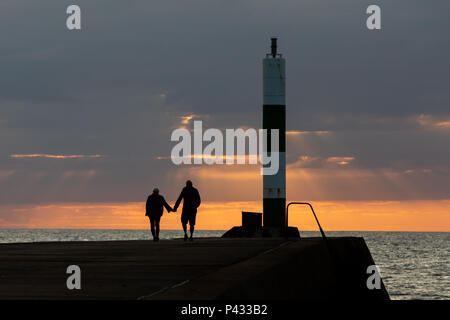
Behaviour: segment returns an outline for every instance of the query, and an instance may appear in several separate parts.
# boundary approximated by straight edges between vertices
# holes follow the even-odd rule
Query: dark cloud
[[[325,159],[333,157],[354,157],[348,167],[360,170],[388,170],[423,172],[410,181],[420,186],[411,197],[426,198],[446,197],[450,159],[448,127],[435,125],[450,118],[450,41],[447,33],[450,10],[449,1],[374,1],[382,7],[382,31],[368,31],[365,26],[365,9],[372,1],[222,1],[198,0],[185,2],[175,1],[75,1],[82,7],[82,31],[70,32],[65,27],[65,8],[74,1],[43,0],[38,2],[22,0],[3,0],[0,4],[0,167],[1,203],[68,201],[139,201],[154,184],[170,189],[171,182],[166,179],[177,168],[170,162],[155,159],[171,153],[170,133],[173,128],[181,125],[181,116],[193,115],[205,121],[204,126],[222,128],[261,127],[261,60],[268,49],[268,37],[279,36],[280,51],[287,57],[288,129],[300,131],[328,131],[325,135],[288,136],[288,163],[294,163],[302,156],[323,159],[310,165],[317,168],[330,166]],[[101,154],[101,159],[11,159],[10,154]],[[398,197],[406,197],[399,190]]]

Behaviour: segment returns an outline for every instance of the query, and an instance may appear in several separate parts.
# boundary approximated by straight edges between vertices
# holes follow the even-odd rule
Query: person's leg
[[[186,241],[188,237],[187,234],[187,225],[188,224],[184,223],[181,225],[183,226],[184,236],[184,240]]]
[[[159,240],[160,224],[160,217],[157,219],[155,219],[155,229],[156,239]]]
[[[196,214],[194,214],[196,213],[192,214],[189,220],[190,228],[190,238],[191,242],[193,240],[193,236],[195,227]]]
[[[155,223],[154,219],[150,217],[151,232],[153,237],[154,239],[155,237]]]
[[[185,218],[186,218],[182,213],[181,220],[181,221],[184,233],[184,240],[186,241],[188,239],[187,232],[187,222]]]
[[[193,224],[190,224],[190,239],[192,240],[193,239],[194,229],[195,229]]]

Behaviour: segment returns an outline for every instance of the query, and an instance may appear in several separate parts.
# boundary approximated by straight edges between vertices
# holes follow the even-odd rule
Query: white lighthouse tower
[[[286,160],[285,156],[286,142],[286,113],[285,90],[285,60],[281,55],[277,53],[277,38],[271,38],[271,53],[266,55],[263,61],[263,129],[267,129],[268,136],[271,137],[271,129],[278,129],[279,133],[279,150],[273,150],[270,142],[270,138],[267,139],[267,152],[277,152],[279,157],[279,171],[274,175],[263,175],[263,223],[265,227],[271,227],[282,228],[286,226],[286,216],[285,212],[286,204]]]

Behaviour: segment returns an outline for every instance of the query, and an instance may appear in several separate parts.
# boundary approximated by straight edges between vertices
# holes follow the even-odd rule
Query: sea
[[[379,269],[384,283],[391,298],[395,300],[435,300],[450,299],[450,232],[376,232],[335,231],[326,233],[329,237],[356,236],[364,238]],[[148,230],[96,230],[88,229],[84,230],[78,229],[0,229],[0,243],[46,242],[51,241],[102,241],[125,240],[142,240],[151,238]],[[195,234],[197,238],[204,237],[219,237],[226,231],[220,230],[198,230]],[[179,238],[184,234],[179,230],[161,230],[160,239],[170,239]],[[316,232],[301,232],[301,236],[306,237],[321,236]]]

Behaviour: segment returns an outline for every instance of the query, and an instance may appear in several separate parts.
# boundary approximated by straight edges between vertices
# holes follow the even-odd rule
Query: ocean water
[[[392,299],[425,299],[429,300],[444,299],[450,299],[450,233],[440,232],[325,232],[329,236],[360,236],[364,238],[381,273],[385,285]],[[99,241],[122,240],[141,240],[150,238],[149,230],[79,230],[57,229],[0,229],[0,243],[34,242],[51,241]],[[225,231],[217,230],[198,230],[195,237],[220,237]],[[179,230],[161,230],[161,239],[181,238],[183,233]],[[321,235],[317,232],[301,232],[302,236],[308,237]]]

